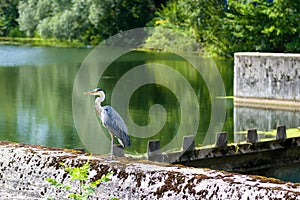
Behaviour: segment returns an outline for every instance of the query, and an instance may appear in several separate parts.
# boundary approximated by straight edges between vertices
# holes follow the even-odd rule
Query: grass
[[[0,45],[14,45],[19,46],[17,45],[34,46],[44,46],[63,47],[84,47],[84,45],[80,42],[75,40],[71,41],[65,41],[54,39],[33,38],[29,38],[13,37],[0,37]]]

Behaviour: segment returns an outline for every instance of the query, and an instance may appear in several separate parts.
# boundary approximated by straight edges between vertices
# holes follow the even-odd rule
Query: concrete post
[[[285,140],[286,138],[286,126],[279,126],[277,127],[276,140]]]
[[[148,156],[148,160],[161,162],[163,160],[161,151],[160,150],[160,140],[151,140],[149,141],[148,142],[148,147],[147,152]]]
[[[184,136],[183,141],[183,151],[193,151],[195,147],[194,138],[193,134],[192,136]]]
[[[227,133],[225,132],[219,132],[218,134],[217,132],[216,138],[216,142],[215,146],[218,147],[222,147],[227,146],[228,141],[227,138]]]
[[[249,129],[247,133],[247,142],[253,143],[257,143],[258,142],[257,129]]]

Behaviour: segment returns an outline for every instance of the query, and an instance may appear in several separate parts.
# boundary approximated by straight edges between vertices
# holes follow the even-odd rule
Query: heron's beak
[[[93,91],[86,91],[88,92],[84,92],[84,94],[93,95],[95,95],[95,92]]]

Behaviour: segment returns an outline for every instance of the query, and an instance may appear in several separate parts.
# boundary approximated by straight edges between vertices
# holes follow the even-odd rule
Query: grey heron
[[[128,130],[126,125],[124,121],[117,111],[112,107],[107,105],[102,107],[101,104],[105,99],[105,94],[103,90],[99,88],[95,89],[84,93],[84,94],[95,95],[93,96],[98,96],[95,100],[95,108],[98,115],[98,116],[102,122],[103,126],[108,130],[111,136],[111,157],[112,159],[113,155],[114,136],[118,139],[119,143],[124,147],[129,146],[131,145],[130,138],[128,134]]]

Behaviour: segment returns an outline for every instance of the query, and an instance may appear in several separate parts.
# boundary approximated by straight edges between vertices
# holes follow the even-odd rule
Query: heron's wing
[[[102,106],[101,119],[101,120],[104,126],[112,133],[116,136],[123,146],[130,146],[130,139],[128,135],[128,131],[125,123],[121,117],[117,112],[115,109],[110,106],[104,106],[103,108]]]

